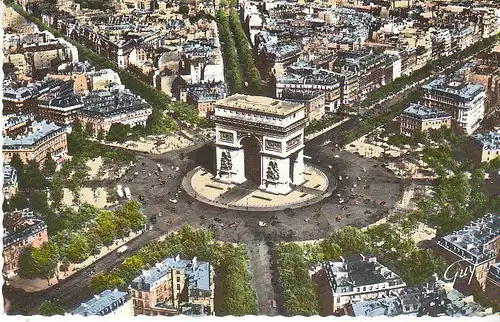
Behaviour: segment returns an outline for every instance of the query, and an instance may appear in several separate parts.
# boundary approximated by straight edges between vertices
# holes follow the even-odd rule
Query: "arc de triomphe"
[[[305,109],[303,104],[288,102],[265,97],[243,95],[237,94],[216,102],[214,106],[214,118],[216,125],[216,171],[215,178],[223,182],[240,184],[248,180],[252,181],[262,190],[276,194],[286,194],[292,191],[291,185],[301,185],[304,181],[303,173],[304,169],[303,155],[304,141],[304,127],[306,123]]]

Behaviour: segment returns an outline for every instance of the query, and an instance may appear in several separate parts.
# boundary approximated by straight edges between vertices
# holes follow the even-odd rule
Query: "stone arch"
[[[249,135],[240,139],[238,143],[243,146],[244,158],[245,178],[252,181],[257,184],[261,185],[262,173],[262,157],[261,159],[262,144],[258,137],[254,135]]]

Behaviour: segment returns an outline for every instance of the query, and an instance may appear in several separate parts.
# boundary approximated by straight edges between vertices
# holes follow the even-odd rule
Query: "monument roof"
[[[259,112],[281,116],[289,115],[298,111],[304,108],[304,104],[285,101],[283,101],[267,97],[244,95],[237,94],[218,101],[215,104],[219,106],[251,112]]]

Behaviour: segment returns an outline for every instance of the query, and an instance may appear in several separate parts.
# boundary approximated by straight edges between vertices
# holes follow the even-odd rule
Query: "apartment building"
[[[25,164],[34,159],[37,163],[41,164],[49,152],[55,157],[67,154],[67,133],[65,127],[60,126],[46,121],[36,121],[23,127],[15,134],[4,137],[3,150],[4,162],[9,162],[15,153],[19,154],[21,159]]]
[[[326,105],[325,94],[317,91],[299,91],[288,89],[284,89],[281,94],[281,99],[285,101],[300,103],[305,106],[306,115],[309,121],[321,119],[325,114],[325,107]]]
[[[226,98],[226,93],[225,86],[223,82],[211,83],[204,83],[189,85],[187,87],[180,90],[181,101],[187,101],[187,103],[193,105],[197,109],[200,116],[205,117],[209,117],[213,114],[214,110],[214,103],[218,100]]]
[[[105,90],[109,89],[109,86],[113,84],[122,84],[119,75],[114,71],[110,69],[101,69],[103,70],[93,71],[86,73],[87,80],[90,88],[88,89],[91,91],[96,91]]]
[[[96,134],[101,131],[107,132],[113,123],[119,123],[128,125],[131,127],[138,125],[145,126],[147,119],[152,113],[152,108],[145,100],[133,94],[130,91],[119,88],[108,91],[100,90],[91,92],[83,98],[83,106],[80,110],[79,118],[84,125],[90,124]]]
[[[313,67],[306,62],[300,61],[289,66],[286,74],[276,78],[276,97],[279,99],[283,99],[283,92],[290,92],[315,93],[324,94],[325,104],[325,111],[334,111],[340,107],[343,101],[343,85],[337,73],[324,69],[318,69]]]
[[[476,280],[483,289],[485,284],[488,271],[491,266],[495,264],[500,248],[500,213],[489,213],[474,221],[460,229],[448,235],[441,237],[437,243],[442,249],[443,256],[450,265],[459,260],[468,264],[461,265],[462,270],[469,274],[461,274],[467,276],[459,276],[456,281],[454,287],[458,289],[468,289],[469,285],[469,280]]]
[[[377,257],[361,255],[345,259],[341,257],[341,261],[324,263],[323,266],[330,288],[330,293],[324,295],[332,298],[333,307],[332,308],[333,312],[344,309],[353,301],[381,298],[387,296],[391,292],[399,293],[406,285],[399,276],[384,266],[377,262]]]
[[[449,78],[441,76],[422,86],[423,94],[423,105],[449,113],[452,117],[452,125],[456,130],[461,131],[469,135],[478,129],[484,117],[484,108],[485,90],[481,85],[477,84],[459,82]]]
[[[448,56],[452,54],[452,35],[449,29],[439,29],[431,31],[432,51],[432,55],[431,53],[433,59],[438,59],[439,57],[443,57]]]
[[[490,267],[490,268],[487,275],[487,279],[485,287],[485,295],[490,299],[498,304],[500,304],[500,262],[498,262]]]
[[[94,296],[89,300],[81,304],[69,314],[71,315],[92,316],[105,316],[109,315],[116,318],[123,317],[129,317],[133,316],[132,303],[128,293],[119,291],[115,289],[116,290],[104,290],[99,294]]]
[[[418,104],[410,103],[409,105],[402,113],[399,117],[400,130],[400,134],[407,135],[411,135],[418,133],[426,132],[432,129],[451,128],[451,116],[447,113],[439,110],[426,107]]]
[[[4,261],[3,274],[8,277],[14,276],[19,271],[19,261],[21,253],[28,247],[41,247],[43,243],[48,242],[47,228],[46,224],[29,209],[24,209],[11,212],[7,212],[3,214],[3,257]]]
[[[484,133],[478,133],[471,136],[472,140],[471,150],[472,150],[474,160],[479,163],[484,163],[500,157],[500,131],[489,131]]]
[[[3,110],[3,114],[13,113],[15,114],[20,113],[24,114],[35,113],[37,106],[37,98],[42,95],[56,90],[65,84],[64,81],[53,79],[47,79],[42,81],[36,82],[25,87],[13,88],[7,88],[3,90],[3,98],[2,96]]]
[[[441,316],[464,317],[482,317],[491,315],[492,311],[491,308],[484,308],[480,305],[474,302],[471,298],[464,295],[450,287],[447,283],[438,279],[436,275],[434,280],[430,280],[422,284],[410,287],[406,287],[398,294],[393,294],[379,299],[365,300],[353,303],[348,310],[350,316],[357,317],[369,317],[384,316],[391,317],[403,315],[414,316],[418,317],[423,316],[437,317]]]
[[[130,293],[133,303],[134,315],[148,315],[152,316],[159,315],[168,316],[180,314],[185,304],[203,305],[203,313],[207,315],[214,315],[214,272],[212,266],[206,262],[197,261],[196,257],[191,260],[182,260],[178,256],[174,258],[168,258],[148,270],[143,270],[141,274],[133,280],[131,284]]]
[[[62,96],[54,94],[48,94],[38,99],[37,117],[41,119],[47,120],[56,124],[65,125],[71,125],[78,116],[80,110],[83,106],[83,101],[78,95],[72,94]]]

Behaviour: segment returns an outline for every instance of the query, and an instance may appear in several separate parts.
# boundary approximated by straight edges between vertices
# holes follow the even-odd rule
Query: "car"
[[[337,154],[338,155],[334,155],[334,158],[339,158],[341,157]]]
[[[176,199],[170,198],[172,199],[169,199],[170,202],[174,204],[178,203],[178,200]]]
[[[151,216],[150,221],[152,224],[156,224],[157,222],[157,218],[156,217],[152,217]]]

